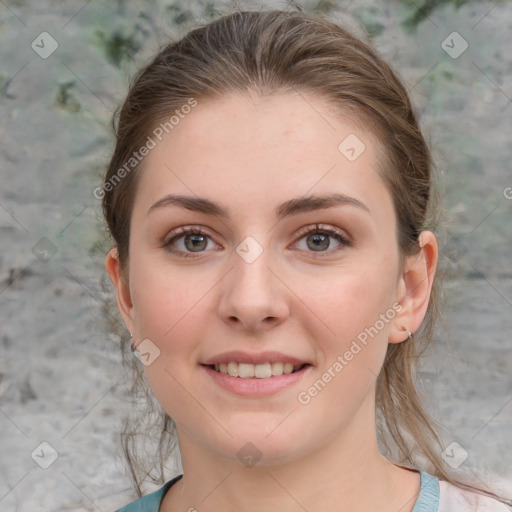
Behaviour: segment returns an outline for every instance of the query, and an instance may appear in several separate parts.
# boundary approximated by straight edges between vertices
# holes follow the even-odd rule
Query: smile
[[[276,394],[286,389],[298,386],[300,382],[313,371],[313,365],[307,364],[295,365],[289,362],[285,363],[279,362],[253,364],[249,363],[240,363],[232,361],[228,363],[201,364],[200,366],[209,380],[226,391],[241,396],[255,398],[261,398]]]
[[[288,362],[268,362],[256,364],[233,362],[223,363],[208,366],[218,372],[233,377],[237,377],[245,379],[253,378],[264,379],[272,377],[276,377],[285,374],[291,374],[301,369],[307,365],[302,364],[298,365],[294,365]]]

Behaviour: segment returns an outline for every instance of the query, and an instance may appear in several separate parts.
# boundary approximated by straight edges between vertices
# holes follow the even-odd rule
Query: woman
[[[166,48],[138,75],[120,112],[115,150],[105,178],[103,208],[115,244],[105,263],[115,288],[118,305],[154,395],[175,426],[184,472],[155,492],[125,507],[120,511],[231,510],[269,510],[432,511],[509,510],[502,502],[451,478],[442,459],[440,441],[416,393],[413,374],[415,357],[432,336],[436,311],[438,243],[432,231],[435,218],[430,154],[403,85],[374,49],[331,22],[305,12],[236,12],[195,30]],[[399,451],[397,460],[381,455],[378,445],[387,432]]]

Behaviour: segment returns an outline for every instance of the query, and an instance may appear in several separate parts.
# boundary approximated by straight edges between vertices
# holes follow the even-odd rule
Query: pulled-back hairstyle
[[[354,118],[379,141],[380,158],[378,170],[391,194],[397,219],[397,242],[400,250],[402,270],[406,255],[414,254],[420,249],[418,237],[422,229],[435,229],[437,211],[430,150],[420,129],[406,89],[397,76],[371,46],[334,23],[317,15],[298,11],[276,11],[235,12],[192,30],[181,39],[164,47],[152,62],[139,72],[118,115],[115,148],[105,177],[103,211],[119,254],[123,276],[128,269],[130,220],[138,176],[143,168],[143,160],[116,182],[120,170],[147,141],[155,128],[166,121],[192,99],[200,103],[234,92],[256,93],[262,96],[287,92],[306,93],[328,102],[336,113]],[[389,345],[383,366],[377,380],[376,395],[379,442],[388,456],[405,466],[426,471],[463,488],[477,488],[454,479],[441,456],[442,444],[433,421],[423,407],[415,386],[415,369],[418,358],[432,339],[438,307],[438,282],[435,278],[427,312],[420,329],[409,341]],[[140,482],[158,464],[160,469],[159,482],[164,483],[164,465],[175,447],[175,426],[172,419],[153,401],[138,365],[131,363],[136,374],[135,388],[145,390],[148,410],[144,418],[157,418],[151,425],[158,429],[159,441],[155,459],[144,465],[135,441],[137,430],[124,425],[123,448],[137,493],[141,496]],[[122,343],[123,355],[129,342],[125,339]]]

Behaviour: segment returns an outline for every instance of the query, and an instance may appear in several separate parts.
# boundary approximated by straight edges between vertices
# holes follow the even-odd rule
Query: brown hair
[[[233,12],[191,31],[180,40],[165,47],[148,66],[138,74],[119,113],[115,148],[105,179],[103,203],[104,214],[117,248],[123,269],[127,269],[131,210],[141,165],[137,165],[117,183],[113,181],[119,170],[147,140],[153,129],[193,99],[199,102],[219,97],[231,92],[256,92],[261,95],[298,91],[314,95],[328,102],[340,113],[352,115],[377,136],[382,156],[378,169],[392,195],[398,224],[397,235],[402,268],[405,256],[419,251],[418,236],[423,229],[434,229],[437,221],[436,192],[432,177],[432,158],[404,85],[388,65],[370,45],[323,17],[305,12]],[[471,488],[495,496],[489,492],[454,479],[441,456],[442,443],[432,420],[423,406],[415,386],[415,369],[418,358],[432,339],[438,308],[438,278],[434,282],[427,313],[419,331],[408,342],[389,344],[385,361],[377,381],[376,397],[379,440],[390,455],[394,449],[397,462],[416,469],[420,468],[463,488]],[[175,447],[174,424],[169,416],[155,403],[137,366],[133,363],[137,378],[135,388],[144,390],[148,413],[160,436],[156,456],[160,471],[159,482],[164,482],[163,466]],[[137,493],[141,495],[140,482],[154,466],[154,462],[142,464],[135,441],[136,429],[130,430],[125,422],[123,437],[123,446]]]

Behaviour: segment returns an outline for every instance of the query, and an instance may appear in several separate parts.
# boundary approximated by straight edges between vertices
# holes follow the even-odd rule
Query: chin
[[[286,415],[280,414],[264,414],[260,413],[257,417],[253,414],[247,414],[245,420],[239,417],[225,426],[233,438],[223,434],[222,439],[211,439],[210,442],[218,453],[231,459],[239,461],[249,467],[253,464],[273,466],[291,462],[299,458],[307,451],[307,447],[303,444],[308,442],[304,437],[304,428],[300,429],[287,419],[283,421]],[[308,428],[308,432],[315,430]]]

